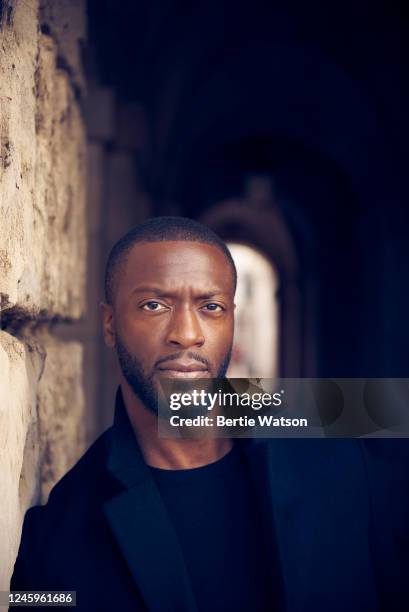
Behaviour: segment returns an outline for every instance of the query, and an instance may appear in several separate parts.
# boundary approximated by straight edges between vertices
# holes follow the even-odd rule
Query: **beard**
[[[132,354],[128,350],[117,334],[116,341],[116,347],[119,364],[123,375],[125,379],[135,394],[141,401],[148,410],[156,415],[158,414],[158,404],[159,390],[153,379],[154,375],[154,370],[147,374],[144,371],[141,362]],[[224,378],[230,362],[232,349],[232,344],[231,344],[222,361],[217,371],[216,378]]]

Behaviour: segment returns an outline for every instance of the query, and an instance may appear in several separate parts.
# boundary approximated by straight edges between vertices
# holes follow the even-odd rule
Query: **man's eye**
[[[218,304],[214,303],[210,303],[204,306],[205,309],[211,312],[219,312],[224,309]]]
[[[150,301],[142,305],[142,309],[147,311],[156,312],[166,308],[161,304],[155,301]]]

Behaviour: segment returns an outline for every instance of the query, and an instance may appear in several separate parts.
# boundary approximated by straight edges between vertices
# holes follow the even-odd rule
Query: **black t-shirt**
[[[179,539],[198,608],[200,612],[264,612],[273,610],[271,583],[256,495],[245,459],[236,445],[232,450],[217,462],[198,468],[183,470],[167,470],[150,467]]]

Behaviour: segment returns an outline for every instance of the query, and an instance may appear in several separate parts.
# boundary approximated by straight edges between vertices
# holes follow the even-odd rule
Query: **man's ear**
[[[116,344],[116,339],[114,317],[113,307],[109,304],[104,302],[100,302],[100,306],[102,318],[103,332],[104,340],[107,347],[111,348],[115,348]]]

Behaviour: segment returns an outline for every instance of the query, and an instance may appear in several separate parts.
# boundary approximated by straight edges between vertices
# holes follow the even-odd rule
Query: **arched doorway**
[[[257,377],[270,378],[276,376],[278,363],[279,321],[278,304],[276,298],[279,282],[278,272],[268,259],[257,250],[247,245],[238,243],[227,243],[236,265],[238,278],[235,300],[236,307],[235,314],[235,331],[232,357],[228,372],[228,377]]]
[[[310,307],[312,301],[302,294],[299,256],[291,233],[277,201],[272,192],[270,176],[254,175],[249,177],[246,191],[243,198],[230,198],[219,202],[210,207],[199,220],[213,229],[226,243],[249,248],[248,252],[241,250],[240,259],[244,271],[249,266],[254,269],[245,274],[247,285],[252,283],[252,290],[256,291],[258,270],[260,270],[259,292],[264,284],[271,315],[264,314],[264,320],[273,321],[272,325],[276,331],[270,334],[270,350],[263,350],[259,360],[252,356],[254,337],[243,330],[251,327],[250,323],[239,323],[238,339],[242,332],[246,337],[246,350],[239,351],[242,341],[237,341],[232,367],[235,376],[242,376],[267,377],[271,376],[292,377],[312,375],[314,365],[310,357],[311,338],[307,332],[311,327],[310,323],[314,315]],[[250,256],[251,265],[246,263],[245,252]],[[257,322],[258,329],[263,330],[263,320]],[[253,296],[246,297],[246,303],[253,303]],[[262,365],[264,356],[266,366]],[[239,319],[238,311],[235,320]],[[271,281],[271,273],[275,280]]]

